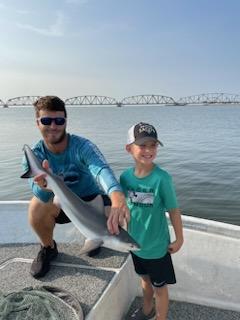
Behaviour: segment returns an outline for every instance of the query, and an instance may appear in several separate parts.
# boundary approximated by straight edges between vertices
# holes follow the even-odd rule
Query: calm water
[[[164,144],[164,148],[160,148],[156,162],[163,168],[171,173],[174,179],[179,201],[183,214],[211,219],[240,225],[240,136],[239,132],[240,106],[227,105],[221,106],[149,107],[125,107],[121,108],[111,107],[68,107],[68,132],[85,136],[97,144],[102,151],[118,177],[121,172],[132,164],[132,160],[125,150],[126,133],[129,127],[139,121],[151,122],[158,130],[160,138]],[[31,194],[26,181],[19,178],[21,171],[22,145],[26,143],[31,145],[37,141],[40,137],[38,130],[35,126],[33,109],[26,107],[7,108],[9,109],[0,108],[0,200],[26,200],[30,198]]]

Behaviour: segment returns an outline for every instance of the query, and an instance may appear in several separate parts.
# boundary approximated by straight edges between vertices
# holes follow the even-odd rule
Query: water
[[[158,107],[154,106],[138,107],[68,107],[68,132],[73,133],[87,137],[97,144],[104,154],[117,176],[126,168],[133,164],[132,160],[125,150],[126,132],[131,125],[140,121],[150,122],[157,128],[160,140],[164,143],[164,147],[160,148],[156,162],[163,168],[171,173],[174,179],[180,206],[184,214],[240,225],[240,169],[240,141],[239,128],[240,106],[229,105],[215,106],[190,106]],[[24,107],[0,108],[0,200],[28,200],[32,196],[26,181],[19,178],[21,173],[22,146],[26,143],[31,145],[40,139],[40,134],[35,125],[33,108]]]

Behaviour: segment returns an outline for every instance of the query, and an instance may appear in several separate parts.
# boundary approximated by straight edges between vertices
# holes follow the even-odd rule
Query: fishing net
[[[84,319],[81,306],[77,298],[67,291],[59,288],[47,286],[43,286],[39,287],[29,287],[19,291],[6,294],[0,293],[0,319],[3,320],[80,320]]]

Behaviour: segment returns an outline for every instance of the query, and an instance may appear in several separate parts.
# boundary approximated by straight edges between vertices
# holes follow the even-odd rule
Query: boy
[[[172,263],[171,254],[177,252],[181,247],[183,243],[183,234],[181,216],[178,206],[174,188],[171,177],[168,173],[160,168],[153,162],[157,155],[157,151],[158,145],[164,146],[158,139],[156,130],[152,125],[145,123],[138,123],[130,128],[128,132],[128,141],[126,147],[127,152],[131,154],[135,162],[135,167],[126,170],[120,177],[120,183],[126,197],[131,216],[130,222],[128,226],[128,230],[131,235],[141,246],[141,250],[132,253],[133,261],[136,273],[141,276],[141,282],[143,293],[143,304],[142,308],[137,310],[131,315],[131,319],[143,320],[146,319],[152,319],[156,315],[156,320],[166,320],[169,302],[167,285],[176,283],[174,269]],[[170,219],[175,233],[175,240],[171,243],[165,211],[169,212]],[[155,294],[155,309],[153,297]]]

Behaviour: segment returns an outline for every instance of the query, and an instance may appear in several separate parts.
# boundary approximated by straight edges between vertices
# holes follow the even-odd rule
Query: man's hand
[[[110,213],[107,221],[107,225],[108,229],[111,234],[118,234],[119,232],[119,225],[122,226],[126,225],[129,221],[130,219],[130,215],[129,210],[126,204],[125,197],[123,193],[118,191],[115,191],[110,194],[110,196],[112,204]]]
[[[47,188],[46,174],[45,173],[41,173],[43,174],[40,174],[34,177],[33,181],[41,188],[46,190],[50,190],[48,189]],[[49,170],[49,164],[47,160],[43,160],[42,165],[43,168],[47,170]]]

